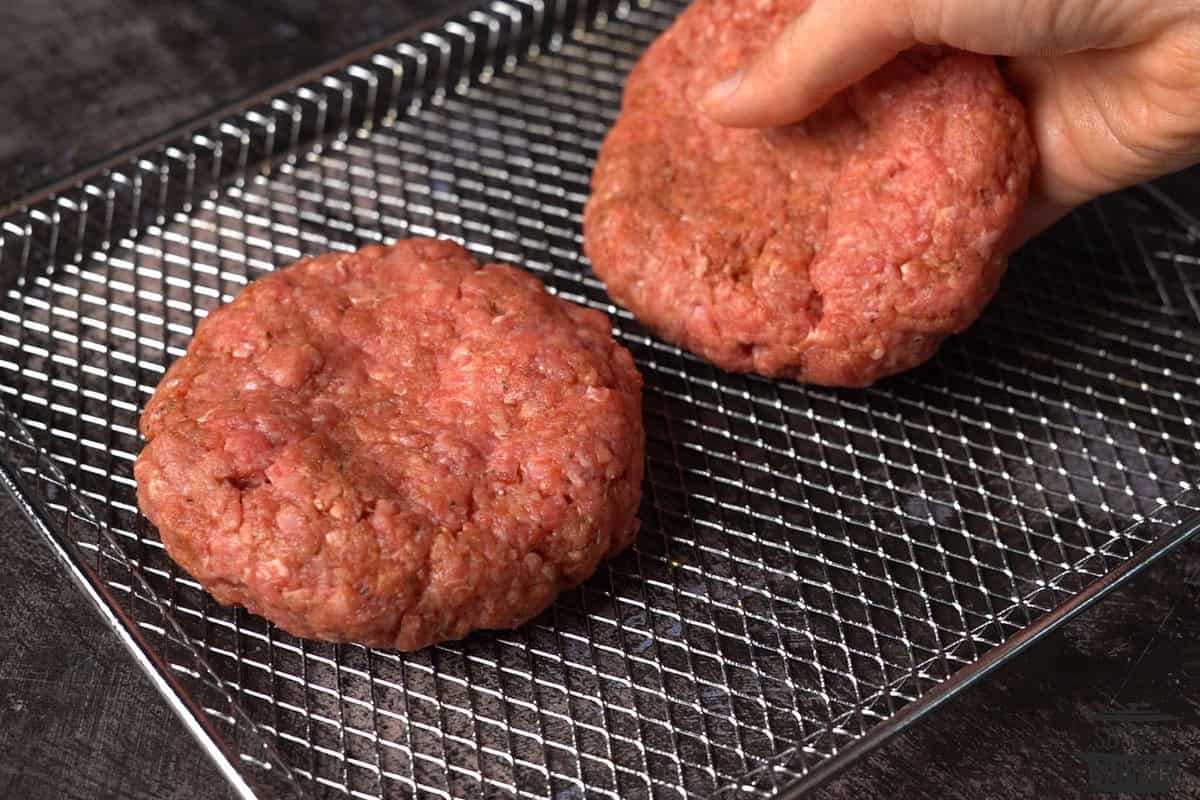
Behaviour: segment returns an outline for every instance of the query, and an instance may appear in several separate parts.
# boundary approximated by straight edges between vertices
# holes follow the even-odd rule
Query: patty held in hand
[[[169,554],[222,602],[242,605],[297,635],[408,650],[463,636],[473,629],[514,627],[542,612],[559,592],[586,579],[603,559],[628,546],[636,531],[644,446],[639,375],[627,350],[614,343],[605,316],[549,296],[535,277],[507,265],[479,266],[465,250],[452,243],[414,238],[396,245],[309,259],[258,280],[201,323],[187,353],[169,369],[141,418],[147,444],[135,465],[140,508],[158,527]]]
[[[724,128],[698,107],[708,90],[772,42],[808,0],[699,0],[653,44],[627,81],[621,115],[602,147],[585,216],[585,250],[613,297],[659,334],[727,369],[830,385],[861,386],[920,364],[932,356],[945,338],[971,325],[994,293],[1006,267],[1001,241],[1021,212],[1036,158],[1022,106],[1009,92],[991,58],[947,49],[923,48],[909,50],[796,126],[763,130]]]

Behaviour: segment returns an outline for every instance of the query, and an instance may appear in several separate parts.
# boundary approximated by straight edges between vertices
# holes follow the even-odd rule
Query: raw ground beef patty
[[[187,353],[167,371],[140,420],[147,443],[135,466],[140,507],[158,527],[169,554],[222,602],[242,605],[297,635],[407,650],[462,636],[474,629],[514,627],[544,610],[557,593],[588,578],[600,561],[629,545],[636,531],[644,446],[639,375],[628,352],[613,341],[607,317],[550,296],[535,277],[507,265],[478,266],[467,251],[452,243],[414,238],[396,245],[308,259],[254,282],[200,324]]]
[[[992,58],[927,48],[908,52],[801,124],[768,132],[718,127],[696,108],[705,91],[743,65],[784,29],[809,0],[698,0],[647,51],[628,79],[620,117],[602,147],[585,216],[585,250],[613,297],[659,334],[726,368],[822,384],[860,386],[919,364],[931,357],[945,337],[973,323],[997,287],[1006,265],[997,245],[1023,206],[1036,157],[1022,106],[1006,89]]]

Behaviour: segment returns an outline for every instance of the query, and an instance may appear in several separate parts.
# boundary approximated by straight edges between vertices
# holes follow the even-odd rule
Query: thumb
[[[749,66],[713,87],[701,102],[702,110],[717,122],[734,127],[771,127],[799,121],[828,102],[834,95],[871,74],[906,49],[918,44],[940,44],[992,55],[1046,54],[1120,45],[1154,15],[1154,2],[1106,0],[814,0]]]

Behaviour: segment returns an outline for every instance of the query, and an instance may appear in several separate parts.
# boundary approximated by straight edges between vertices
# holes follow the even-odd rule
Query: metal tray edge
[[[202,709],[196,705],[173,677],[169,668],[149,646],[133,621],[122,611],[118,602],[103,586],[103,582],[78,556],[76,546],[61,536],[38,502],[32,499],[8,464],[0,460],[0,483],[13,499],[34,530],[42,536],[77,587],[88,600],[96,613],[116,636],[135,662],[220,772],[229,782],[238,796],[247,800],[259,798],[257,791],[238,770],[233,759],[221,745],[222,738],[211,728]],[[9,417],[13,424],[23,430],[21,422]],[[0,411],[8,415],[0,399]]]
[[[33,188],[14,200],[0,204],[0,219],[47,200],[59,193],[76,187],[137,156],[157,149],[186,136],[207,125],[237,114],[340,69],[452,19],[463,11],[479,6],[478,0],[452,0],[441,12],[422,17],[373,41],[346,51],[318,65],[211,110],[191,117],[158,133],[131,144],[79,168],[70,174]]]
[[[99,617],[116,634],[122,645],[240,798],[254,800],[263,796],[238,766],[238,758],[223,745],[223,738],[210,726],[204,713],[175,679],[166,663],[153,651],[115,598],[103,588],[103,582],[80,560],[76,546],[66,539],[8,464],[0,460],[0,485],[12,497],[34,530],[41,535]],[[62,178],[39,187],[0,207],[0,218],[7,217],[81,185],[142,154],[156,150],[207,125],[236,114],[421,33],[447,21],[467,9],[478,5],[478,0],[456,0],[438,13],[420,18],[372,42],[359,46],[323,63],[218,108],[190,118],[155,135],[121,149]],[[25,425],[11,413],[4,400],[0,397],[0,416],[21,434],[29,435]],[[155,599],[155,604],[167,619],[170,612]],[[260,737],[264,734],[255,727],[253,734]],[[189,645],[195,658],[200,655]],[[37,458],[44,458],[39,448]]]
[[[1200,511],[1193,511],[1117,567],[1089,584],[1078,594],[987,652],[975,662],[960,668],[887,719],[876,724],[869,733],[818,765],[777,794],[777,800],[796,800],[830,780],[847,767],[907,730],[916,722],[971,687],[1099,602],[1112,592],[1200,533]],[[1186,490],[1161,506],[1158,510],[1178,505],[1177,501],[1192,490]],[[1131,526],[1135,528],[1148,523],[1148,519]],[[769,762],[759,769],[770,769],[773,763]]]

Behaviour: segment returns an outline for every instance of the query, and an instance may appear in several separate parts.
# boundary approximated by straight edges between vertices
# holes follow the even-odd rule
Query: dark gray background
[[[0,205],[151,135],[430,15],[445,6],[431,0],[159,0],[1,0],[0,22]],[[972,798],[1085,797],[1101,788],[1090,783],[1085,753],[1098,749],[1138,754],[1179,753],[1185,759],[1170,796],[1200,796],[1200,553],[1195,547],[1171,557],[986,681],[968,691],[840,777],[820,797]],[[0,495],[0,735],[0,798],[231,798],[224,781],[76,589],[6,496]],[[1172,715],[1172,722],[1104,724],[1091,717],[1139,703]],[[1185,207],[1200,208],[1200,173],[1192,172],[1163,184]]]

